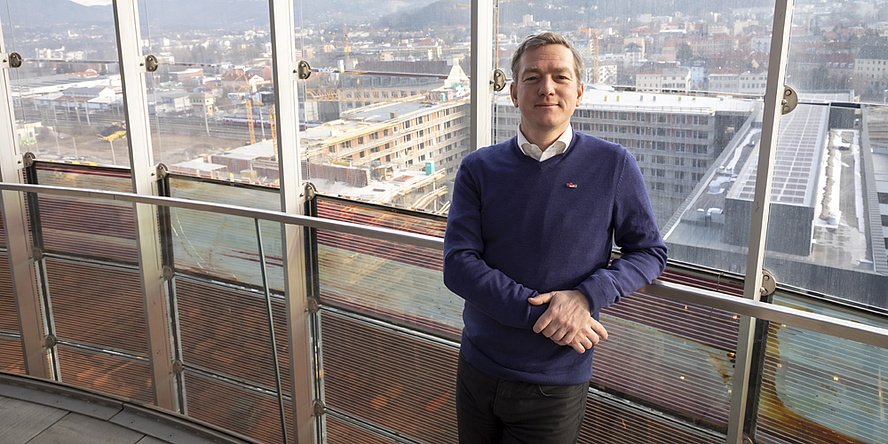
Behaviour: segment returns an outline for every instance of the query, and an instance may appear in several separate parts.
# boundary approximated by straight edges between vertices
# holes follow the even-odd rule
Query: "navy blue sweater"
[[[641,174],[634,157],[622,146],[577,132],[565,154],[540,162],[523,154],[514,139],[475,151],[464,158],[456,177],[444,244],[444,280],[446,287],[466,300],[461,349],[467,360],[480,370],[500,378],[549,385],[580,384],[591,379],[593,349],[581,355],[568,346],[560,346],[531,328],[549,305],[533,306],[526,300],[538,294],[558,290],[579,289],[589,300],[592,315],[597,319],[599,311],[650,282],[664,270],[667,252],[656,224]],[[622,256],[609,264],[613,242],[621,249]]]

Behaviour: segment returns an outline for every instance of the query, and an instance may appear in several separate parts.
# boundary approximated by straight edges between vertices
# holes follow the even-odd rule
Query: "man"
[[[464,324],[458,372],[456,403],[460,443],[575,443],[583,417],[592,368],[593,346],[608,335],[598,320],[599,311],[650,282],[664,270],[667,250],[660,236],[639,168],[631,155],[622,146],[573,131],[568,121],[583,95],[582,58],[567,40],[551,32],[525,38],[512,58],[511,99],[521,114],[517,137],[466,155],[457,174],[445,237],[444,280],[448,288],[465,299]],[[613,243],[621,248],[621,257],[609,263]]]

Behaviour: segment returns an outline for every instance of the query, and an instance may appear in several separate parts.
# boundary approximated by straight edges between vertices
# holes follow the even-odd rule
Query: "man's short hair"
[[[540,47],[553,44],[565,46],[571,51],[574,61],[575,72],[578,84],[582,85],[583,60],[580,54],[577,50],[567,39],[560,35],[552,32],[545,32],[528,36],[520,43],[512,58],[511,63],[512,78],[517,80],[521,66],[521,58],[526,51]]]

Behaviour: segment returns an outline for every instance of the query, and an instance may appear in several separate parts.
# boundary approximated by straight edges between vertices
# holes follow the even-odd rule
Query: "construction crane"
[[[244,102],[246,106],[246,114],[247,124],[249,131],[250,140],[250,144],[253,145],[256,143],[254,124],[253,117],[253,102],[252,97],[247,97]]]
[[[276,121],[275,106],[276,105],[272,104],[268,106],[269,119],[270,121],[270,126],[272,137],[274,151],[273,160],[277,160],[276,154],[278,149],[277,145],[276,132]]]
[[[578,27],[579,32],[587,34],[588,36],[587,54],[592,56],[593,62],[593,83],[595,84],[599,83],[599,44],[600,36],[598,32],[590,28]]]

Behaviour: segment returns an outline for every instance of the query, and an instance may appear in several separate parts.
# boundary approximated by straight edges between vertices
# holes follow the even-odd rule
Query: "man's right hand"
[[[606,329],[590,315],[588,301],[583,293],[577,290],[566,290],[546,293],[527,299],[533,305],[549,304],[549,306],[536,322],[533,328],[535,332],[543,334],[557,344],[570,346],[579,353],[583,353],[604,339],[608,337]]]

